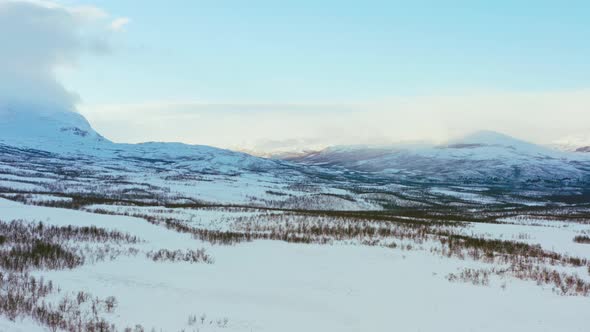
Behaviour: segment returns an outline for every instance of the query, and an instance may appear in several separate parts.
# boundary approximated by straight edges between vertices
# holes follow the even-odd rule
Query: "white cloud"
[[[33,110],[37,109],[50,110],[73,110],[77,99],[76,95],[68,91],[56,80],[55,73],[56,69],[62,66],[71,66],[75,64],[80,54],[85,52],[94,53],[104,53],[108,48],[100,30],[93,27],[109,16],[102,10],[92,6],[76,7],[66,7],[50,1],[38,0],[26,1],[0,1],[0,44],[2,48],[0,55],[0,110],[9,106],[14,109]]]
[[[47,0],[0,0],[0,2],[10,3],[11,2],[13,3],[18,2],[31,4],[39,7],[43,7],[49,9],[60,9],[66,11],[76,18],[82,20],[99,20],[108,18],[110,15],[102,9],[95,6],[88,5],[72,6],[65,6],[56,2]]]
[[[125,27],[127,25],[130,23],[130,19],[126,17],[121,17],[112,21],[109,26],[109,29],[113,31],[122,31]]]

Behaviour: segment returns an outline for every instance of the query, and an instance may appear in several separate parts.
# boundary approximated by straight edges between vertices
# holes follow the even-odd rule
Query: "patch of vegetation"
[[[197,263],[201,263],[214,264],[214,258],[208,254],[204,248],[196,250],[174,250],[162,249],[155,251],[151,251],[146,254],[146,256],[156,262],[182,262]]]
[[[216,325],[219,329],[228,328],[229,318],[214,319],[208,318],[206,314],[199,315],[201,316],[193,315],[189,315],[187,325],[192,328],[197,327],[203,327]],[[197,328],[197,332],[199,329]]]
[[[112,332],[119,331],[114,324],[108,323],[108,316],[114,313],[118,303],[116,298],[112,296],[102,299],[85,292],[69,293],[64,294],[50,281],[46,281],[41,277],[37,278],[25,273],[0,273],[0,314],[12,321],[26,317],[45,327],[52,332],[61,331],[84,332]],[[139,330],[128,330],[131,331],[144,331],[143,327]]]
[[[80,265],[84,262],[83,258],[59,244],[50,243],[35,239],[32,243],[21,243],[15,244],[8,250],[2,250],[0,253],[0,267],[6,270],[17,271],[23,271],[31,268],[40,269],[56,269],[73,268]]]
[[[590,244],[590,236],[583,235],[579,235],[574,237],[573,241],[577,243]]]
[[[467,268],[456,274],[454,273],[447,275],[447,279],[451,282],[467,282],[477,286],[486,286],[490,284],[490,272],[485,269],[475,269]]]
[[[19,219],[9,222],[0,221],[0,314],[13,321],[19,318],[29,318],[53,332],[58,331],[117,332],[115,325],[109,323],[105,315],[112,313],[118,304],[114,296],[103,299],[93,297],[84,291],[76,294],[62,294],[59,288],[49,281],[29,275],[29,270],[50,269],[70,269],[81,265],[90,258],[96,260],[112,258],[121,253],[133,253],[133,250],[125,251],[111,247],[108,243],[123,244],[134,244],[140,241],[137,237],[116,231],[110,231],[95,227],[54,226],[41,223],[28,223]],[[78,245],[82,242],[96,243],[101,245],[81,249]]]
[[[79,227],[69,226],[61,227],[39,223],[28,223],[21,220],[16,220],[9,222],[0,222],[0,267],[5,270],[22,272],[32,269],[71,269],[84,263],[86,254],[93,254],[94,259],[104,257],[108,254],[113,254],[112,249],[108,247],[89,249],[84,251],[69,245],[69,241],[101,243],[121,243],[132,244],[140,242],[137,237],[115,231],[109,231],[94,227]]]
[[[590,282],[587,281],[577,276],[545,267],[537,265],[525,263],[513,264],[506,268],[492,267],[494,268],[470,269],[464,269],[459,273],[452,273],[447,275],[447,279],[452,282],[467,282],[476,285],[486,286],[490,284],[490,277],[493,275],[504,277],[509,275],[522,280],[528,280],[536,282],[539,285],[546,285],[552,287],[553,292],[560,295],[569,296],[590,296]]]

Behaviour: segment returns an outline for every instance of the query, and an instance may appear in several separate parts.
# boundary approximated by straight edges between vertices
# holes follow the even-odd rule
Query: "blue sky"
[[[590,74],[590,23],[590,2],[583,1],[444,1],[354,1],[122,1],[118,0],[93,3],[113,14],[131,18],[123,33],[116,36],[114,52],[107,57],[86,57],[82,59],[79,70],[65,77],[68,85],[73,87],[89,103],[138,102],[149,96],[156,99],[200,99],[223,102],[268,101],[294,102],[331,101],[343,99],[363,100],[403,95],[426,95],[477,90],[532,91],[575,89],[588,87]]]
[[[267,1],[216,1],[62,0],[58,5],[70,8],[88,4],[108,13],[108,21],[124,18],[128,23],[100,34],[111,50],[98,56],[95,52],[80,52],[75,60],[60,69],[58,79],[69,90],[80,95],[79,109],[107,136],[120,141],[173,140],[230,147],[262,147],[268,141],[275,145],[280,141],[321,144],[383,143],[412,139],[439,139],[480,129],[490,129],[545,143],[566,134],[590,131],[580,120],[590,104],[590,1]]]

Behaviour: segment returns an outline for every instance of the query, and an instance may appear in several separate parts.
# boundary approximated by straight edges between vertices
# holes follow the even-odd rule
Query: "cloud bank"
[[[23,1],[0,1],[0,44],[3,48],[0,52],[0,110],[41,111],[45,112],[58,111],[74,111],[78,98],[76,94],[66,90],[62,84],[57,81],[55,73],[61,67],[74,66],[82,53],[102,54],[108,52],[109,46],[105,38],[106,29],[97,27],[109,20],[109,15],[99,8],[89,6],[67,7],[48,1],[35,0]]]
[[[429,141],[442,142],[478,130],[493,130],[537,143],[549,143],[569,134],[587,132],[590,121],[590,90],[526,93],[492,92],[445,96],[420,96],[389,99],[369,102],[299,103],[286,104],[266,103],[155,102],[142,104],[102,105],[86,105],[80,109],[102,133],[116,141],[137,142],[154,140],[182,142],[211,145],[262,153],[276,151],[316,149],[331,145],[368,144],[387,144],[402,141]]]

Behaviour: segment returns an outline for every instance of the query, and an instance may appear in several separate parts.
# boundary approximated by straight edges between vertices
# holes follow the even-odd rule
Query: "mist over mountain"
[[[442,145],[430,144],[397,144],[379,147],[357,146],[332,147],[321,151],[285,158],[288,160],[309,165],[336,167],[385,175],[395,178],[417,181],[435,181],[495,183],[550,183],[585,182],[589,180],[589,159],[585,156],[555,150],[516,139],[502,134],[489,131],[480,131]]]
[[[587,135],[580,134],[576,135],[569,135],[560,139],[554,141],[551,145],[553,147],[564,151],[577,152],[590,152],[590,135],[586,134]]]

